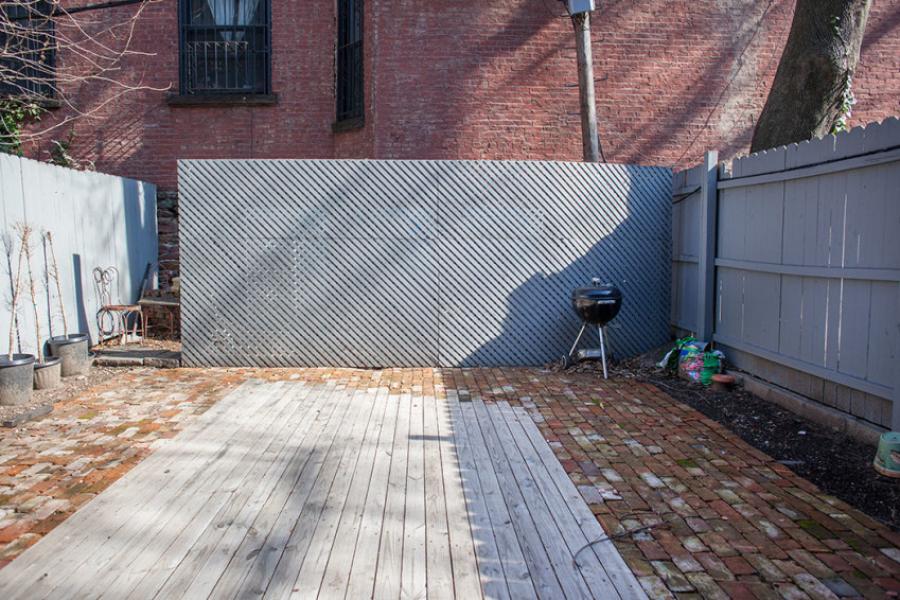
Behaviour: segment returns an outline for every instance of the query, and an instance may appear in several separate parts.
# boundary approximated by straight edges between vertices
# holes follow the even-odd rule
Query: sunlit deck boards
[[[251,381],[240,387],[0,572],[0,596],[5,598],[78,597],[131,598],[285,598],[595,598],[644,597],[637,583],[610,541],[589,545],[605,535],[524,409],[503,404],[461,401],[451,389],[444,398],[418,393],[397,393],[385,386],[347,388],[340,379],[328,383]]]

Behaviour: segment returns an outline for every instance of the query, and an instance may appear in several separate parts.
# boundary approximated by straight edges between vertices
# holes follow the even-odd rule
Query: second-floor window
[[[363,117],[363,0],[338,0],[338,9],[336,83],[336,119],[339,122]]]
[[[270,61],[271,37],[270,0],[181,0],[180,5],[180,62],[180,90],[182,95],[227,94],[270,94]]]
[[[56,67],[56,41],[53,14],[54,5],[48,0],[31,0],[27,2],[19,0],[15,2],[0,2],[0,97],[12,97],[45,99],[55,97]]]

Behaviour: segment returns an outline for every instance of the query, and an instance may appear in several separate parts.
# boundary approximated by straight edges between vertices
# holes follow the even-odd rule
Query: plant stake
[[[39,313],[37,303],[37,298],[31,260],[30,246],[29,241],[32,230],[27,224],[22,224],[20,230],[22,247],[26,258],[26,263],[29,280],[29,289],[33,307],[34,315],[36,353],[35,353],[38,363],[44,363],[44,354],[41,342]]]
[[[56,284],[59,309],[62,317],[63,325],[63,332],[65,337],[68,338],[68,332],[67,319],[61,287],[60,279],[53,242],[51,231],[46,231],[45,234],[46,239],[49,244],[52,263],[52,276]]]
[[[10,362],[13,360],[15,340],[15,334],[17,321],[16,316],[17,305],[20,287],[23,256],[22,248],[20,248],[16,277],[13,282],[13,293],[11,307],[11,316],[9,332],[9,341],[8,358]]]

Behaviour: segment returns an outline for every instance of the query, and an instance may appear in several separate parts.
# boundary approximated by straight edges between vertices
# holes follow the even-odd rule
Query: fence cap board
[[[771,173],[813,165],[886,150],[896,147],[900,138],[900,119],[893,116],[880,122],[876,122],[854,128],[849,131],[766,150],[733,159],[730,164],[725,162],[720,170],[720,179],[731,179]]]

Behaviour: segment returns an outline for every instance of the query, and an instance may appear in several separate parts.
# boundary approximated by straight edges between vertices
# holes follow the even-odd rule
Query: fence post
[[[892,410],[891,431],[900,432],[900,369],[894,369],[895,377],[892,399]],[[897,320],[895,334],[895,363],[900,357],[900,282],[898,282],[897,289],[897,309],[896,316]]]
[[[714,329],[715,305],[715,259],[717,235],[717,205],[718,155],[717,151],[707,151],[701,167],[700,212],[700,238],[698,268],[697,336],[700,340],[711,341]]]

